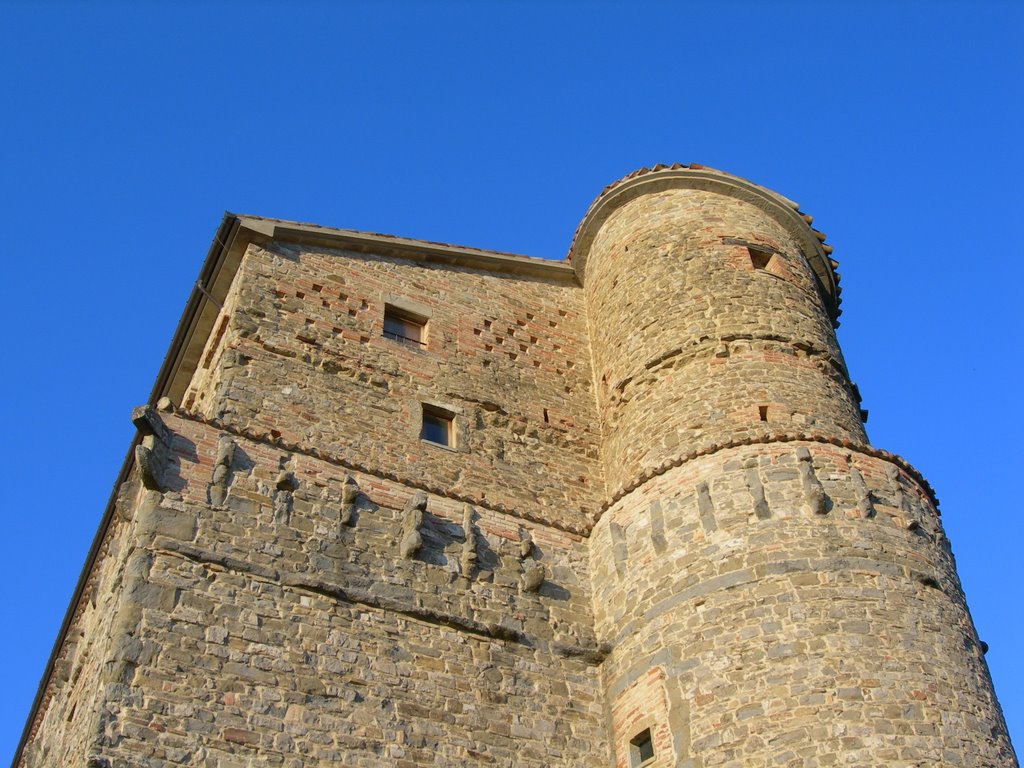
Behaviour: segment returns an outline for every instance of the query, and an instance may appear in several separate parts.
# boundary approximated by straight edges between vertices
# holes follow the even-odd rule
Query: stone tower
[[[905,460],[868,445],[859,400],[834,336],[840,296],[830,247],[791,201],[741,179],[701,166],[641,170],[608,187],[587,211],[565,263],[243,215],[224,217],[148,404],[132,414],[139,431],[89,557],[16,756],[15,766],[377,766],[381,765],[646,766],[1017,765],[929,486]]]
[[[590,553],[597,641],[613,648],[602,669],[618,755],[636,733],[650,726],[659,753],[671,753],[686,765],[824,765],[1009,764],[1014,761],[929,487],[906,462],[867,445],[858,402],[834,334],[839,292],[826,249],[791,202],[742,180],[693,167],[629,177],[597,199],[579,229],[571,256],[586,295],[609,505],[590,534]]]

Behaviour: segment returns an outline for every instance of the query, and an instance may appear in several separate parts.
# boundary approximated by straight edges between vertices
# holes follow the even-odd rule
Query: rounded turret
[[[804,433],[865,442],[859,406],[833,331],[839,294],[831,263],[819,239],[792,202],[739,178],[702,168],[675,166],[632,175],[605,190],[589,209],[576,234],[570,255],[587,295],[595,376],[605,444],[604,461],[608,484],[613,491],[680,452],[775,433]]]
[[[833,332],[838,308],[837,276],[821,237],[785,198],[730,175],[698,167],[664,166],[634,174],[606,189],[588,211],[569,253],[586,295],[609,501],[589,537],[596,637],[610,652],[602,664],[617,766],[1012,765],[1016,762],[930,489],[907,462],[867,444],[858,401]]]

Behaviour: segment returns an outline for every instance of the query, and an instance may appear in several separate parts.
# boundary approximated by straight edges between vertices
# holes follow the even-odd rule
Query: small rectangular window
[[[414,346],[426,346],[426,318],[389,305],[385,305],[383,325],[383,333],[384,337]]]
[[[630,752],[630,764],[631,768],[637,768],[646,764],[654,758],[654,749],[651,731],[649,728],[638,734],[630,740],[629,748]]]
[[[426,441],[448,447],[454,447],[453,414],[431,405],[423,404],[422,423],[420,438]]]

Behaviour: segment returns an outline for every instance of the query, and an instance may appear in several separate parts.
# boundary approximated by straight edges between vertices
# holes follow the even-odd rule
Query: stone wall
[[[727,449],[669,470],[622,499],[607,512],[590,537],[597,639],[614,650],[602,665],[613,709],[654,671],[676,688],[677,708],[663,708],[664,690],[651,693],[651,709],[678,739],[671,756],[663,754],[657,765],[833,765],[836,756],[856,765],[1009,765],[1014,761],[978,641],[966,609],[948,543],[927,495],[900,468],[879,458],[827,444],[796,442]],[[613,735],[620,751],[634,732],[621,730]]]
[[[40,705],[40,717],[30,725],[29,740],[20,764],[27,768],[84,765],[87,757],[93,753],[96,737],[105,722],[102,712],[102,702],[109,688],[117,684],[112,656],[123,639],[125,626],[111,619],[117,616],[123,599],[120,587],[126,580],[129,557],[133,550],[134,512],[141,490],[138,482],[128,482],[121,487],[113,521],[101,546],[100,560],[84,585],[82,598],[75,608],[67,638],[57,654],[52,675]]]
[[[599,432],[591,417],[593,398],[582,296],[571,277],[561,282],[412,262],[394,258],[304,248],[275,242],[266,249],[250,245],[226,309],[227,325],[217,341],[225,350],[205,352],[216,370],[199,374],[185,404],[198,403],[200,412],[245,429],[325,451],[504,508],[529,512],[582,530],[603,497],[604,485],[598,462]],[[425,348],[386,339],[381,333],[385,303],[411,303],[430,313]],[[420,412],[424,401],[455,412],[457,455],[419,440]]]
[[[585,550],[579,535],[419,490],[376,475],[347,470],[331,457],[300,454],[200,420],[164,414],[172,446],[158,478],[163,490],[142,493],[130,571],[145,590],[108,591],[122,600],[112,612],[122,646],[107,656],[107,669],[116,671],[99,694],[100,724],[81,729],[82,740],[44,736],[36,750],[45,757],[59,744],[70,766],[92,754],[119,766],[249,765],[251,758],[282,766],[473,764],[541,766],[604,765],[604,705],[592,626]],[[417,547],[407,545],[411,530],[418,535]],[[64,709],[53,707],[47,717],[58,717]],[[411,527],[410,511],[422,513]]]
[[[603,210],[579,253],[591,337],[606,477],[613,500],[589,536],[597,644],[612,649],[602,666],[617,765],[633,766],[629,743],[650,728],[658,766],[833,765],[837,759],[857,765],[1002,765],[1014,758],[931,496],[906,465],[867,446],[858,402],[835,338],[830,307],[808,260],[819,257],[792,234],[792,211],[781,215],[767,191],[759,202],[724,185],[714,191],[678,178]]]
[[[835,336],[812,273],[796,241],[764,211],[747,202],[702,190],[673,189],[639,197],[614,211],[595,236],[587,257],[584,281],[604,442],[604,461],[609,490],[615,490],[668,457],[702,446],[785,429],[864,440],[858,409]],[[764,269],[755,268],[748,245],[759,247],[770,260]]]

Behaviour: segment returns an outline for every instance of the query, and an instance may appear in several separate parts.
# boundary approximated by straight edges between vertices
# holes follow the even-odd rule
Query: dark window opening
[[[549,416],[548,409],[544,407],[543,412],[543,418],[545,423],[549,423]]]
[[[415,346],[426,346],[426,318],[408,312],[389,305],[385,305],[383,328],[384,337]]]
[[[630,740],[629,748],[630,752],[630,764],[631,768],[635,768],[643,765],[654,758],[654,749],[652,736],[649,728],[638,734]]]
[[[453,419],[453,414],[436,407],[423,404],[422,423],[420,436],[423,440],[440,445],[450,447],[454,446]]]
[[[764,422],[768,421],[768,405],[762,405],[758,407],[760,420]]]
[[[766,251],[751,247],[747,248],[753,267],[759,270],[767,270],[774,255],[770,251]]]

